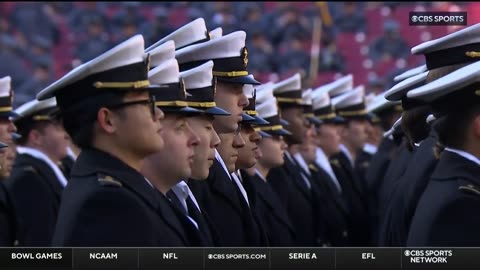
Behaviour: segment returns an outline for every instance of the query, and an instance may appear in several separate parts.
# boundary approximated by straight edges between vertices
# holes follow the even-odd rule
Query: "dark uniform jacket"
[[[267,176],[267,181],[275,192],[276,192],[288,214],[288,216],[295,230],[295,246],[302,246],[306,247],[317,246],[322,246],[326,244],[325,233],[322,229],[323,224],[317,212],[314,194],[308,187],[301,175],[301,170],[297,164],[293,160],[293,163],[285,154],[284,159],[284,165],[270,170]]]
[[[348,232],[349,212],[346,202],[339,191],[335,186],[330,178],[330,175],[321,167],[315,164],[311,164],[309,167],[312,174],[312,184],[317,186],[317,190],[320,192],[319,199],[319,206],[326,217],[324,218],[327,228],[327,236],[328,240],[332,246],[349,246],[350,244]]]
[[[188,227],[189,231],[191,231],[193,238],[197,240],[193,245],[195,246],[212,247],[219,245],[219,241],[217,233],[214,229],[214,227],[205,211],[200,211],[197,207],[192,200],[189,195],[186,200],[187,210],[181,205],[180,200],[176,194],[172,191],[167,192],[167,197],[170,198],[172,203],[176,210],[181,213],[184,217],[185,222],[190,223]],[[195,221],[198,227],[199,228],[190,225],[194,224],[187,218],[189,217]]]
[[[16,236],[17,228],[16,219],[9,194],[8,194],[3,182],[0,181],[0,242],[0,247],[8,247],[13,246],[19,244],[16,243],[17,235]]]
[[[392,158],[392,153],[396,146],[394,140],[389,138],[384,138],[381,142],[376,153],[373,156],[367,169],[365,178],[367,186],[367,192],[369,200],[369,210],[371,217],[373,236],[375,238],[375,242],[377,242],[379,223],[378,225],[379,215],[379,201],[378,201],[380,189],[388,167]]]
[[[73,246],[136,247],[151,246],[164,247],[187,246],[191,244],[186,233],[182,229],[182,224],[178,219],[166,197],[152,187],[140,173],[108,153],[95,149],[83,149],[71,171],[72,177],[62,195],[62,202],[53,239],[53,246]]]
[[[73,167],[75,160],[70,156],[68,155],[62,159],[59,165],[60,168],[64,174],[67,179],[67,181],[70,177],[71,170]]]
[[[459,247],[464,246],[480,246],[480,215],[478,215],[478,209],[480,209],[480,165],[466,158],[455,153],[444,150],[433,173],[425,191],[421,197],[411,224],[407,242],[407,246],[441,246],[448,247],[455,246]]]
[[[350,163],[347,156],[342,152],[340,152],[330,158],[333,170],[339,181],[343,191],[343,195],[347,203],[349,209],[350,217],[348,228],[350,241],[352,246],[371,246],[371,228],[368,209],[368,199],[366,196],[365,188],[355,175],[354,170]]]
[[[208,178],[204,181],[189,181],[188,185],[200,205],[200,207],[206,211],[218,233],[221,246],[237,247],[248,246],[258,247],[267,245],[267,240],[260,223],[255,217],[255,213],[252,211],[243,197],[238,187],[230,178],[222,167],[219,161],[215,159],[210,169]]]
[[[413,155],[405,173],[400,179],[398,189],[393,193],[387,216],[388,218],[384,224],[381,238],[381,245],[386,246],[405,246],[411,222],[419,200],[427,185],[438,161],[434,155],[434,147],[437,140],[433,134],[422,142]]]
[[[281,202],[281,200],[268,183],[262,179],[257,173],[255,176],[249,176],[245,173],[242,173],[242,178],[248,193],[250,203],[254,208],[266,233],[268,240],[270,246],[276,247],[281,246],[286,247],[293,246],[295,242],[295,230],[289,218],[286,210]]]
[[[18,220],[19,239],[19,246],[50,246],[56,222],[60,204],[63,187],[57,178],[53,170],[49,167],[47,163],[28,154],[19,154],[16,158],[13,167],[10,178],[4,182],[12,201],[13,207]]]

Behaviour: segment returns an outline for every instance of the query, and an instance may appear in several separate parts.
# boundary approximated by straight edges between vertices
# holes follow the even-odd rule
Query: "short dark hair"
[[[419,142],[423,140],[428,137],[430,130],[430,126],[426,123],[426,119],[431,112],[431,108],[430,105],[423,105],[411,109],[406,111],[402,115],[402,121],[401,123],[402,129],[405,133],[406,136],[409,141],[410,149],[411,150],[413,149],[413,145],[415,142]]]
[[[474,118],[480,114],[480,105],[477,104],[473,106],[463,107],[449,113],[435,120],[433,127],[438,135],[438,139],[440,144],[446,147],[450,147],[459,149],[463,149],[466,140],[467,130],[469,126],[472,122]]]
[[[21,135],[22,136],[15,140],[15,143],[19,145],[24,145],[26,144],[28,140],[28,136],[32,130],[36,130],[43,131],[43,130],[47,125],[52,124],[52,122],[47,120],[48,121],[35,121],[31,119],[22,119],[18,121],[15,124],[17,128],[17,133]]]
[[[71,138],[74,144],[83,149],[92,147],[94,136],[94,125],[96,121],[97,114],[101,107],[106,107],[106,104],[117,104],[122,102],[127,92],[123,91],[111,91],[100,96],[92,97],[92,102],[87,101],[85,105],[88,109],[84,110],[78,109],[80,110],[67,111],[61,113],[62,121],[65,130]],[[82,106],[77,106],[78,108]]]

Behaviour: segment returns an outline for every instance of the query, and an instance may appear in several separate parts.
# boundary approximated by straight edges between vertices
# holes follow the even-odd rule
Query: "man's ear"
[[[42,143],[40,137],[41,139],[41,134],[39,130],[35,129],[32,129],[28,134],[28,140],[32,145],[37,146],[41,144]]]
[[[100,129],[109,134],[115,133],[117,127],[116,125],[118,122],[117,118],[112,111],[106,108],[100,108],[98,112],[97,113],[97,119],[98,125]]]
[[[480,114],[477,114],[473,119],[472,125],[471,125],[473,133],[476,139],[477,138],[480,142]]]

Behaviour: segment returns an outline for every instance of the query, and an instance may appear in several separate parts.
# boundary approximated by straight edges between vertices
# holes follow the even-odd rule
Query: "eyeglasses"
[[[128,106],[137,105],[148,105],[150,108],[150,112],[152,116],[152,118],[154,118],[156,114],[156,104],[155,106],[156,101],[155,96],[151,95],[150,94],[150,98],[145,100],[140,100],[122,103],[111,105],[110,104],[107,108],[111,109],[112,110],[124,108]]]

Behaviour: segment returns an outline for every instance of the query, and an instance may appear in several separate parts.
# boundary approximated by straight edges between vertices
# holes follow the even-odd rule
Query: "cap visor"
[[[259,133],[262,137],[263,138],[268,138],[273,136],[264,131],[258,131],[258,135]]]
[[[13,111],[8,111],[6,112],[1,112],[0,114],[0,118],[10,118],[14,119],[20,117],[20,115]]]
[[[288,131],[284,129],[278,129],[280,130],[265,131],[271,135],[287,136],[292,135],[291,132]]]
[[[307,118],[312,124],[316,125],[320,125],[324,123],[323,121],[315,117],[307,117]]]
[[[284,119],[280,119],[280,124],[283,126],[289,126],[289,122],[288,121]]]
[[[205,113],[202,111],[194,108],[188,107],[175,107],[171,106],[173,107],[157,107],[159,108],[165,113],[174,113],[191,114],[196,114]]]
[[[232,114],[228,112],[219,107],[213,107],[202,111],[206,112],[205,113],[213,115],[220,115],[227,116]]]
[[[254,125],[260,125],[258,126],[265,125],[269,125],[270,123],[264,119],[258,116],[253,116],[254,118],[254,120],[250,121],[245,121],[248,123]]]
[[[217,80],[220,81],[228,83],[243,84],[260,85],[261,83],[254,79],[249,76],[241,76],[237,77],[217,77]]]
[[[249,122],[253,121],[256,119],[252,117],[245,113],[242,113],[242,122],[246,121]]]
[[[8,147],[8,145],[4,143],[0,142],[0,149],[2,149]]]

